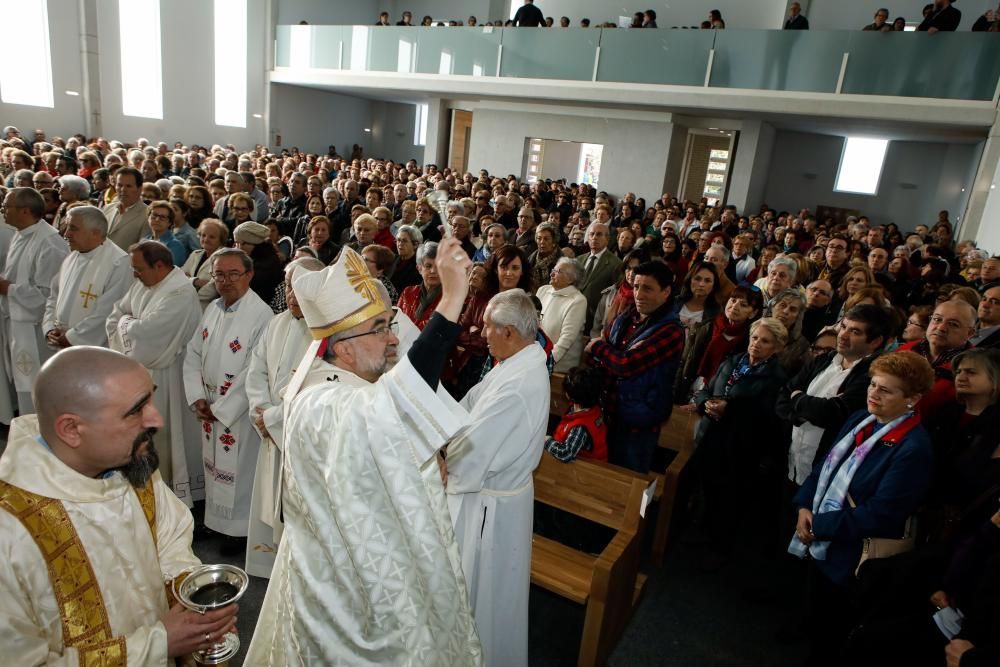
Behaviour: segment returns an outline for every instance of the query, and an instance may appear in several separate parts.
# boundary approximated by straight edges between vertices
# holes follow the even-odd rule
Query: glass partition
[[[479,76],[496,76],[499,63],[501,77],[591,81],[599,44],[598,81],[703,87],[710,51],[715,49],[709,87],[835,93],[844,52],[850,54],[841,93],[991,101],[1000,77],[1000,39],[989,33],[883,33],[852,31],[742,31],[579,29],[540,30],[487,28],[418,28],[318,25],[277,26],[275,67]]]
[[[710,51],[714,43],[716,31],[702,30],[633,30],[609,29],[604,31],[601,40],[601,52],[597,81],[699,86],[703,85]]]
[[[592,81],[596,52],[602,31],[588,28],[562,28],[555,30],[505,28],[502,35],[503,51],[501,69],[501,76],[506,77]]]
[[[496,76],[500,42],[503,30],[494,28],[451,28],[435,27],[418,30],[416,58],[416,72],[433,74],[444,73],[459,75],[486,76]]]
[[[850,33],[835,31],[755,31],[725,30],[716,32],[715,53],[710,85],[714,87],[835,93],[843,55],[847,49]]]
[[[1000,39],[992,33],[944,32],[934,34],[920,33],[859,33],[851,35],[849,59],[842,93],[975,100],[992,100],[1000,73]]]

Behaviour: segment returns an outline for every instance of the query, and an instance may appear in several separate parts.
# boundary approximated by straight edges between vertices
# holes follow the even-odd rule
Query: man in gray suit
[[[122,167],[115,172],[115,191],[118,198],[102,210],[108,221],[107,239],[126,251],[150,232],[147,221],[147,206],[140,200],[142,176],[139,171],[131,167]]]
[[[584,331],[590,331],[593,321],[596,308],[603,290],[614,283],[618,279],[622,262],[608,249],[609,235],[609,226],[599,222],[593,222],[587,227],[586,240],[590,250],[589,254],[577,258],[579,270],[582,277],[577,286],[587,300],[587,317]]]

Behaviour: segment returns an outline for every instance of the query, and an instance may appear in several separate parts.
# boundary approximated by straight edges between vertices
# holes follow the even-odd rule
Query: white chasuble
[[[15,395],[11,382],[12,376],[12,371],[9,364],[7,327],[0,323],[0,423],[10,425],[14,415],[12,399]],[[10,243],[17,230],[5,222],[0,221],[0,276],[4,273]]]
[[[114,307],[106,325],[110,348],[129,356],[149,370],[157,387],[153,403],[164,419],[164,427],[154,435],[154,442],[160,457],[160,470],[164,481],[188,507],[204,497],[204,482],[201,467],[199,424],[187,406],[183,391],[182,365],[186,346],[197,326],[202,313],[196,293],[188,278],[179,269],[174,269],[162,280],[151,288],[136,280],[123,298]]]
[[[528,609],[533,521],[533,473],[542,455],[549,412],[550,385],[543,348],[533,343],[496,366],[462,399],[462,406],[471,411],[471,423],[448,444],[448,499],[472,604],[487,667],[522,667],[528,664]]]
[[[187,404],[192,405],[199,400],[207,401],[216,420],[201,422],[201,451],[205,477],[205,525],[210,529],[232,536],[247,537],[254,472],[261,438],[251,424],[245,381],[252,350],[262,339],[263,333],[274,313],[251,289],[228,308],[221,297],[206,307],[199,326],[189,341],[183,367],[184,385]]]
[[[279,517],[274,517],[275,498],[281,467],[281,452],[283,445],[283,393],[293,372],[312,340],[304,318],[297,319],[287,310],[272,319],[261,342],[253,348],[246,384],[251,420],[256,430],[255,418],[259,411],[262,416],[265,428],[270,437],[263,436],[257,459],[252,497],[245,569],[253,576],[270,577],[283,525]]]
[[[12,282],[6,296],[0,296],[0,312],[7,335],[7,344],[3,352],[16,394],[17,407],[22,415],[34,412],[31,396],[33,382],[40,367],[54,352],[46,343],[41,327],[51,283],[69,250],[65,242],[54,228],[43,220],[13,234],[2,277]]]
[[[101,245],[86,253],[73,251],[64,259],[61,268],[52,282],[45,309],[42,332],[46,333],[55,328],[64,329],[66,338],[73,345],[92,345],[106,347],[108,343],[106,322],[115,304],[125,295],[134,280],[129,255],[113,243],[105,240]]]
[[[150,522],[136,492],[118,471],[104,478],[87,478],[60,462],[40,437],[34,415],[14,420],[6,453],[0,460],[0,480],[29,493],[58,501],[52,504],[69,522],[50,523],[44,539],[67,545],[53,548],[45,558],[23,522],[5,510],[0,510],[0,551],[5,565],[0,569],[0,649],[4,664],[19,667],[34,665],[73,667],[80,665],[126,664],[130,666],[167,665],[167,635],[161,620],[168,610],[164,582],[200,562],[191,551],[193,521],[189,511],[154,474],[152,484],[156,518]],[[66,646],[63,616],[69,612],[70,631],[80,633],[80,626],[97,625],[107,637],[105,663],[85,645]],[[60,569],[59,586],[54,586],[48,566],[61,562],[78,570]],[[66,594],[67,586],[85,591],[79,598],[86,601],[84,610]],[[76,547],[84,554],[68,561],[57,556]],[[107,617],[94,611],[98,606],[95,600],[101,600]],[[116,655],[127,658],[118,663],[108,656]],[[155,543],[150,523],[156,530]]]
[[[314,361],[305,390],[293,399],[284,432],[283,507],[285,526],[272,576],[246,660],[247,665],[398,665],[418,667],[478,666],[482,660],[436,459],[437,450],[464,424],[467,417],[455,403],[431,390],[405,357],[374,384],[323,361]]]

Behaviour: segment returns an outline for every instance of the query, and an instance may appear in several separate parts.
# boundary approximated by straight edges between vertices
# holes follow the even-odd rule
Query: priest
[[[467,415],[439,386],[440,373],[460,331],[457,321],[468,289],[466,273],[471,262],[456,239],[442,241],[435,263],[442,285],[442,296],[433,315],[408,352],[399,358],[396,316],[379,281],[371,276],[361,256],[346,247],[335,264],[319,272],[297,272],[293,287],[313,340],[286,391],[282,500],[285,525],[273,573],[245,663],[256,665],[345,664],[481,666],[482,657],[447,509],[439,465],[438,449],[466,423]]]
[[[187,407],[183,393],[182,364],[186,345],[197,326],[201,313],[196,291],[182,271],[174,267],[171,251],[158,241],[143,241],[130,248],[130,261],[136,280],[126,294],[114,307],[106,325],[110,348],[126,355],[144,366],[151,374],[158,389],[154,397],[155,406],[164,419],[164,425],[154,437],[161,461],[160,469],[164,481],[188,507],[204,497],[204,482],[199,472],[201,465],[198,425]]]
[[[32,384],[42,363],[52,355],[53,351],[46,343],[42,330],[42,321],[51,283],[68,251],[66,244],[55,229],[44,220],[45,202],[41,195],[31,188],[13,188],[4,199],[3,206],[6,222],[17,230],[10,245],[3,274],[0,278],[0,323],[6,330],[6,345],[3,350],[4,362],[14,384],[10,409],[17,409],[21,415],[33,413],[34,409],[31,396]],[[0,378],[0,381],[7,382],[9,378]]]
[[[12,424],[8,449],[0,461],[0,550],[5,560],[0,572],[0,648],[6,665],[164,665],[193,651],[207,648],[235,626],[236,605],[200,615],[177,604],[169,608],[164,581],[172,580],[186,568],[200,564],[191,549],[193,524],[190,513],[160,480],[152,434],[164,423],[152,400],[157,387],[144,367],[116,352],[101,348],[76,346],[54,355],[39,371],[33,394],[39,414],[18,417]]]
[[[213,267],[212,276],[220,296],[207,307],[199,325],[188,344],[183,365],[185,397],[202,425],[202,456],[205,478],[205,527],[233,538],[246,538],[248,533],[252,487],[260,439],[252,424],[245,382],[252,350],[258,345],[273,314],[270,307],[249,287],[254,274],[252,260],[242,250],[228,248],[217,251],[212,257]],[[245,539],[226,541],[226,551],[242,550]]]
[[[49,346],[58,349],[76,345],[108,346],[106,323],[115,303],[122,298],[131,286],[133,279],[129,254],[107,240],[107,220],[101,210],[93,206],[83,205],[68,209],[65,236],[71,251],[64,260],[50,287],[42,328]]]
[[[291,263],[285,269],[284,282],[287,310],[271,319],[262,341],[253,348],[246,378],[246,389],[252,423],[262,440],[257,459],[251,503],[250,518],[245,569],[250,575],[269,578],[283,525],[279,513],[274,513],[275,497],[281,465],[281,451],[283,447],[283,411],[282,397],[292,373],[311,341],[311,337],[295,294],[292,279],[298,271],[320,271],[325,267],[320,261],[306,256]]]
[[[14,404],[11,398],[15,395],[9,379],[12,375],[9,366],[8,354],[6,353],[8,341],[6,326],[0,321],[0,424],[9,425],[14,417]],[[2,209],[0,209],[0,276],[4,273],[10,244],[16,232],[15,228],[7,224],[3,219]]]
[[[544,350],[537,343],[538,315],[530,296],[520,289],[511,289],[493,296],[485,310],[483,334],[491,355],[498,361],[481,382],[470,390],[461,403],[471,414],[471,422],[450,442],[447,452],[448,477],[447,494],[473,610],[487,665],[528,665],[528,601],[530,582],[533,506],[533,473],[543,452],[549,409],[550,386]]]

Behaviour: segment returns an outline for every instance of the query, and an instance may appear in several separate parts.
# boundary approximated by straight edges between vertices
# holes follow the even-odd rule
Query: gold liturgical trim
[[[0,509],[5,510],[21,522],[41,552],[48,569],[50,581],[60,609],[64,646],[78,648],[80,655],[80,664],[86,667],[116,667],[126,665],[126,643],[124,637],[113,638],[104,601],[94,572],[78,534],[61,502],[32,493],[0,480]],[[155,510],[155,498],[151,481],[136,492],[156,544]]]

